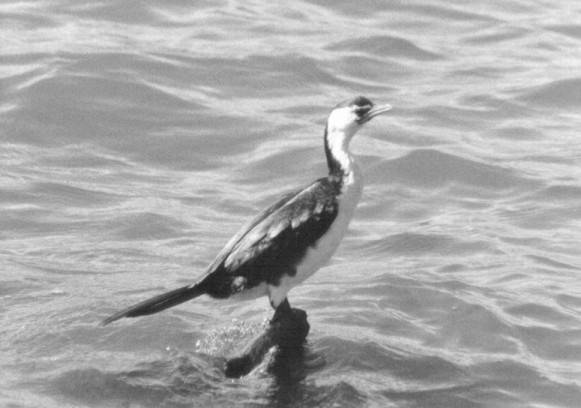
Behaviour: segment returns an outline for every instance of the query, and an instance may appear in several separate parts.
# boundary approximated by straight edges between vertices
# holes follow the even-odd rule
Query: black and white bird
[[[362,192],[362,180],[359,168],[349,150],[349,144],[358,130],[373,118],[391,109],[390,105],[375,105],[367,98],[360,96],[351,100],[340,103],[330,112],[324,134],[324,146],[329,174],[305,187],[285,195],[246,224],[226,245],[208,267],[204,275],[192,284],[158,295],[112,315],[102,321],[103,326],[124,317],[134,317],[153,314],[205,294],[218,299],[234,298],[249,299],[267,295],[276,315],[290,309],[287,294],[291,288],[304,281],[325,264],[336,250],[346,231]]]

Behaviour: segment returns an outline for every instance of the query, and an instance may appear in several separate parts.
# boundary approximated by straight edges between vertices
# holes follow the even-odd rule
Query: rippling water
[[[317,407],[581,407],[581,137],[581,7],[575,1],[295,1],[284,6],[268,1],[6,1],[0,2],[0,306],[0,405],[7,407],[103,406],[108,407],[274,406]],[[243,221],[282,193],[325,173],[321,134],[327,113],[336,102],[360,94],[395,106],[392,113],[369,124],[351,144],[361,158],[368,184],[349,233],[332,263],[290,294],[291,303],[308,311],[311,329],[306,348],[295,355],[271,354],[259,368],[242,380],[226,380],[220,370],[223,356],[232,355],[258,333],[271,312],[265,299],[238,304],[218,302],[204,298],[149,318],[124,321],[103,329],[96,323],[112,311],[196,278]]]

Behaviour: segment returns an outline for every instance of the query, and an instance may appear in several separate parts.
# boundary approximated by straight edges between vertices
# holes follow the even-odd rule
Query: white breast
[[[346,232],[350,221],[362,193],[362,182],[360,173],[357,167],[353,165],[352,169],[344,178],[341,194],[338,198],[339,204],[337,216],[329,229],[317,242],[314,246],[309,248],[297,267],[297,272],[295,276],[284,276],[281,280],[278,286],[268,285],[268,291],[271,304],[275,307],[279,305],[285,298],[289,290],[309,277],[327,263],[338,247]]]

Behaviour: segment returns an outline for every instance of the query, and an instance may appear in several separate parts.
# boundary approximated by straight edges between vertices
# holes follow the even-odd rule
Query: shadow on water
[[[47,394],[64,402],[94,407],[191,407],[206,404],[213,406],[262,406],[275,407],[330,406],[338,402],[342,406],[360,406],[366,399],[355,387],[344,381],[321,385],[308,377],[325,367],[325,359],[307,345],[292,349],[275,349],[270,352],[263,363],[247,376],[235,381],[224,377],[224,358],[198,353],[185,353],[163,360],[144,362],[129,370],[109,371],[93,368],[73,369],[60,374],[42,386]]]
[[[320,385],[313,380],[309,380],[307,376],[321,369],[326,365],[324,357],[307,346],[295,349],[278,350],[274,355],[268,366],[268,374],[272,376],[273,381],[270,387],[267,406],[272,407],[334,406],[361,406],[366,398],[354,387],[343,380],[336,383]]]

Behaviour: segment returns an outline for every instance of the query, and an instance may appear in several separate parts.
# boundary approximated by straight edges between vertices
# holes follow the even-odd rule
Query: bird
[[[357,204],[362,194],[363,185],[361,172],[349,148],[353,136],[370,120],[391,110],[389,104],[375,105],[366,97],[358,96],[337,104],[329,113],[324,132],[324,148],[328,169],[328,175],[318,179],[303,188],[287,193],[252,219],[238,231],[222,249],[200,277],[192,283],[150,298],[113,314],[102,321],[102,326],[121,319],[154,314],[203,295],[218,299],[253,299],[267,295],[274,311],[273,320],[290,309],[287,292],[308,278],[329,261],[344,236]]]

